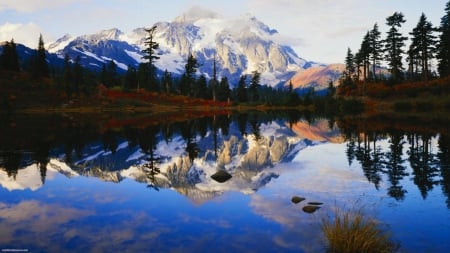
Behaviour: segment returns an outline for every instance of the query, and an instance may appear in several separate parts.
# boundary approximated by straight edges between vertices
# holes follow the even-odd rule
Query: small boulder
[[[293,196],[295,197],[292,197],[291,202],[295,204],[301,203],[300,202],[305,200],[305,198],[297,196]]]
[[[306,213],[313,213],[317,210],[321,208],[318,206],[310,205],[306,205],[308,206],[304,206],[302,210]]]
[[[229,180],[229,179],[233,177],[227,172],[223,170],[220,170],[211,176],[211,178],[220,183],[223,183]]]

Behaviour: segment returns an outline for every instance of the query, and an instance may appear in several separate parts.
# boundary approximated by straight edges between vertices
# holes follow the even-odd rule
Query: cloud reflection
[[[275,242],[281,246],[289,248],[299,247],[303,252],[320,252],[324,250],[324,241],[320,227],[321,219],[327,217],[337,207],[351,207],[357,205],[362,198],[369,198],[365,194],[376,197],[381,196],[366,179],[357,165],[349,167],[346,160],[342,155],[345,149],[345,144],[335,144],[329,143],[309,147],[299,152],[292,162],[288,164],[281,164],[272,169],[279,171],[280,177],[273,183],[268,184],[265,190],[252,195],[250,206],[256,214],[280,224],[282,228],[281,232],[274,238]],[[302,207],[313,201],[323,202],[324,204],[315,214],[308,214],[302,211]],[[290,201],[294,195],[305,197],[305,201],[295,204]],[[321,159],[317,159],[317,154],[321,154]]]

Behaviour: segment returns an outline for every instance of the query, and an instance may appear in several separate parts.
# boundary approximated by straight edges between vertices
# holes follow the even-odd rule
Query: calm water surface
[[[195,119],[185,122],[157,124],[143,120],[139,123],[108,118],[83,120],[68,116],[24,117],[4,116],[0,129],[0,249],[26,249],[32,252],[325,252],[325,241],[320,229],[321,219],[333,215],[333,210],[362,208],[366,216],[376,218],[400,245],[400,252],[450,252],[450,140],[448,132],[401,125],[374,126],[374,122],[364,122],[360,120],[334,121],[292,115],[278,116],[250,113]],[[302,210],[309,202],[322,202],[321,208],[312,214]],[[296,205],[290,201],[294,195],[307,198]],[[219,171],[232,178],[215,178]]]

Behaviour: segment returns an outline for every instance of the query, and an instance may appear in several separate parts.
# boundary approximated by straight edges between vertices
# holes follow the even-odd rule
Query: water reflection
[[[120,120],[114,117],[95,120],[53,115],[46,118],[20,117],[6,118],[0,126],[3,136],[0,142],[0,179],[1,187],[0,218],[0,246],[24,245],[32,249],[44,249],[48,251],[89,251],[132,250],[164,252],[169,251],[206,251],[214,243],[221,247],[218,251],[301,252],[319,252],[323,250],[323,241],[320,235],[320,216],[329,213],[334,207],[356,202],[360,199],[366,206],[385,208],[372,213],[381,213],[384,222],[401,227],[399,238],[403,248],[425,250],[428,243],[438,242],[450,234],[448,211],[450,207],[450,183],[449,134],[444,131],[417,130],[389,121],[380,128],[380,123],[357,118],[347,119],[325,119],[293,112],[225,114],[192,119],[181,122]],[[437,216],[441,221],[427,221],[427,226],[416,224],[415,229],[428,235],[421,243],[400,233],[411,234],[397,214],[403,207],[413,213],[421,213],[423,221]],[[56,245],[48,246],[30,241],[40,233],[48,234]],[[324,203],[313,215],[302,211],[309,201]],[[306,198],[303,204],[292,204],[291,198],[296,195]],[[219,172],[232,176],[223,181],[213,177]],[[431,249],[439,251],[447,247],[439,245]],[[442,210],[439,204],[446,205],[448,209]],[[30,213],[30,208],[38,211]]]
[[[144,126],[124,125],[120,127],[103,129],[89,121],[82,124],[52,115],[50,119],[35,118],[31,121],[38,121],[38,127],[30,131],[30,124],[36,126],[35,122],[29,123],[23,118],[9,119],[9,123],[3,124],[1,130],[6,138],[1,142],[0,157],[0,168],[6,172],[8,178],[15,180],[20,170],[34,164],[38,167],[41,183],[45,184],[48,166],[56,166],[48,162],[54,158],[66,164],[72,174],[101,178],[106,181],[120,182],[125,178],[130,177],[140,182],[146,182],[150,188],[157,190],[162,187],[173,187],[185,192],[190,188],[202,188],[206,175],[210,176],[220,170],[235,176],[235,183],[240,180],[249,183],[246,191],[254,191],[279,175],[264,171],[280,162],[289,162],[303,145],[310,145],[314,142],[330,142],[335,143],[346,142],[346,155],[350,166],[355,161],[359,162],[367,180],[379,189],[384,176],[389,183],[387,194],[398,201],[403,200],[409,192],[401,183],[406,178],[410,178],[419,189],[424,200],[435,186],[441,186],[448,203],[449,189],[449,135],[436,133],[403,131],[396,129],[383,131],[367,129],[367,122],[362,130],[359,126],[348,127],[349,123],[344,120],[340,122],[341,130],[330,120],[313,120],[310,115],[304,116],[290,112],[280,117],[255,112],[231,115],[220,115],[189,120],[185,122],[154,124]],[[49,127],[43,127],[42,121],[55,123]],[[64,175],[69,172],[61,171]],[[273,122],[278,123],[275,128]]]
[[[346,133],[345,137],[347,142],[346,154],[350,165],[355,160],[360,163],[363,171],[369,182],[373,183],[378,190],[385,174],[389,183],[387,194],[398,201],[403,200],[408,193],[401,183],[405,178],[410,178],[418,188],[423,199],[427,198],[429,192],[433,190],[435,186],[442,186],[442,190],[447,199],[447,205],[448,207],[450,193],[448,190],[450,183],[448,177],[449,138],[447,133],[441,133],[425,131],[413,132],[394,129],[384,132],[371,129],[364,131],[360,129],[355,129],[355,131]]]

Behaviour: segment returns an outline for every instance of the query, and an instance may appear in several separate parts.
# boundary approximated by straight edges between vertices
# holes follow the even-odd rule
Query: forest
[[[450,0],[445,7],[445,14],[441,19],[440,27],[435,27],[423,12],[416,26],[409,34],[410,38],[409,48],[405,52],[405,46],[408,38],[399,32],[406,19],[400,11],[386,18],[387,33],[383,39],[377,22],[363,37],[360,48],[355,53],[348,47],[345,62],[345,69],[336,88],[331,81],[324,95],[317,95],[313,89],[301,94],[294,90],[292,84],[281,88],[274,88],[261,84],[261,73],[254,71],[249,75],[242,75],[237,84],[231,84],[226,76],[218,78],[215,60],[211,80],[204,75],[198,75],[197,70],[201,63],[191,54],[187,57],[183,75],[177,76],[170,72],[156,69],[155,62],[159,60],[157,52],[159,45],[153,38],[158,26],[146,29],[145,46],[143,53],[143,62],[136,66],[128,66],[126,72],[119,71],[117,64],[112,60],[103,64],[101,71],[97,73],[81,65],[79,56],[72,59],[66,54],[62,66],[50,66],[42,35],[39,37],[37,50],[27,59],[19,58],[14,40],[3,43],[0,58],[0,88],[2,92],[0,98],[3,110],[16,111],[23,109],[82,107],[92,106],[109,107],[129,106],[142,108],[151,107],[156,104],[222,107],[237,106],[295,107],[304,110],[318,111],[327,113],[339,111],[351,114],[355,112],[388,110],[399,111],[427,111],[436,109],[446,111],[450,109],[449,92],[450,69]]]
[[[383,39],[377,23],[365,34],[358,50],[354,53],[349,47],[345,59],[345,69],[340,80],[340,84],[337,95],[349,97],[358,96],[366,99],[366,105],[371,103],[378,105],[383,102],[390,101],[392,108],[397,111],[430,111],[434,109],[442,109],[447,112],[450,107],[449,93],[450,73],[450,1],[445,5],[445,14],[441,19],[441,24],[437,28],[429,21],[425,13],[421,14],[417,24],[409,34],[409,48],[405,50],[408,37],[400,32],[400,27],[407,21],[401,12],[397,12],[386,18],[387,33]]]
[[[261,74],[255,70],[251,75],[242,75],[237,84],[231,86],[226,75],[218,80],[215,66],[212,80],[208,80],[205,75],[197,75],[197,70],[201,63],[191,54],[187,59],[184,67],[185,71],[181,76],[176,76],[166,70],[163,72],[157,69],[154,64],[159,58],[156,52],[160,45],[152,39],[157,26],[146,30],[148,35],[145,39],[146,48],[142,51],[144,55],[143,62],[136,67],[130,65],[124,74],[120,72],[115,61],[111,60],[103,65],[102,69],[98,74],[80,65],[80,55],[71,60],[67,54],[61,67],[50,66],[46,58],[48,54],[45,49],[42,34],[39,38],[38,47],[31,59],[19,59],[14,40],[4,43],[0,58],[0,89],[4,91],[0,101],[10,110],[17,110],[19,105],[24,107],[43,106],[59,106],[65,104],[91,105],[99,102],[107,95],[111,95],[105,100],[116,100],[124,97],[131,98],[126,101],[121,101],[122,104],[145,106],[146,102],[164,104],[175,104],[194,103],[221,106],[236,104],[280,106],[290,106],[302,104],[300,97],[291,87],[277,89],[261,84]],[[43,98],[51,98],[51,105],[39,100]],[[99,97],[99,93],[104,96]]]

